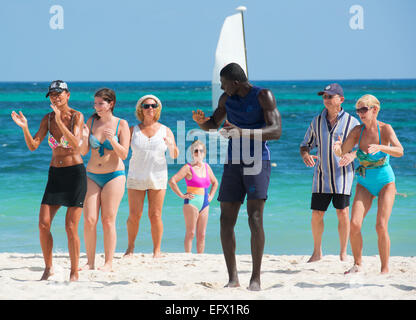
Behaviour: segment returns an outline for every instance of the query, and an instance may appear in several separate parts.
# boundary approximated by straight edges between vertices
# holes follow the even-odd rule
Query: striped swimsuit
[[[187,165],[189,166],[192,173],[192,177],[189,181],[185,176],[185,180],[187,185],[187,193],[193,194],[194,198],[192,199],[185,199],[183,204],[189,204],[195,206],[200,212],[209,205],[208,196],[209,192],[208,190],[211,184],[209,176],[207,164],[205,164],[206,173],[205,177],[199,177],[195,172],[191,165],[188,163]]]

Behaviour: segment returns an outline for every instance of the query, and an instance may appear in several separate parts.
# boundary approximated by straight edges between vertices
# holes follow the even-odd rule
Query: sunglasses
[[[154,109],[158,107],[158,104],[142,104],[142,108],[145,109],[149,109],[150,107]]]
[[[356,113],[359,114],[363,114],[367,112],[374,107],[362,107],[357,109],[356,108]]]
[[[202,149],[194,149],[194,151],[193,151],[195,154],[199,152],[200,153],[204,153],[204,150]]]
[[[334,95],[328,95],[324,94],[322,97],[324,98],[322,99],[331,99],[336,96]]]

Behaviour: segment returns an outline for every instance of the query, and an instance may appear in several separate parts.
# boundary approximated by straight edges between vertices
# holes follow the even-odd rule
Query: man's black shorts
[[[239,202],[243,203],[246,195],[248,200],[262,199],[267,200],[267,194],[271,172],[270,160],[262,160],[262,167],[260,173],[256,175],[250,175],[244,174],[244,168],[250,167],[243,164],[224,164],[224,170],[219,191],[218,201],[223,202]]]
[[[349,206],[350,202],[350,195],[340,194],[317,193],[312,193],[311,205],[311,209],[313,210],[326,211],[332,199],[333,206],[337,209],[343,209]]]

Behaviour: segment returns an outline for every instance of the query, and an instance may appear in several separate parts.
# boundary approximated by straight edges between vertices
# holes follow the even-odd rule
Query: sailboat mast
[[[242,20],[243,37],[244,49],[245,58],[246,66],[246,75],[248,79],[248,71],[247,54],[246,44],[245,35],[244,17],[244,16],[243,12],[246,11],[246,7],[242,6],[241,6],[236,9],[239,11],[240,11]]]

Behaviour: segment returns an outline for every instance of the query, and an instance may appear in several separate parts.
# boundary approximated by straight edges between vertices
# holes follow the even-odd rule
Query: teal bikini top
[[[113,150],[113,148],[109,140],[107,138],[102,144],[92,133],[92,129],[94,121],[94,119],[93,117],[90,130],[91,134],[90,133],[89,141],[91,148],[95,149],[99,148],[98,152],[99,152],[100,157],[104,156],[104,149]],[[121,120],[122,119],[119,119],[115,133],[114,139],[118,142],[119,141],[117,135],[119,124]]]
[[[356,169],[357,173],[361,175],[361,176],[365,176],[365,169],[378,168],[383,167],[389,165],[389,161],[390,155],[380,151],[375,154],[366,153],[359,148],[357,151],[356,155],[361,165]],[[358,146],[359,146],[364,128],[364,125],[359,136]],[[379,138],[379,142],[381,142],[381,138],[379,125],[377,121],[378,132]]]

